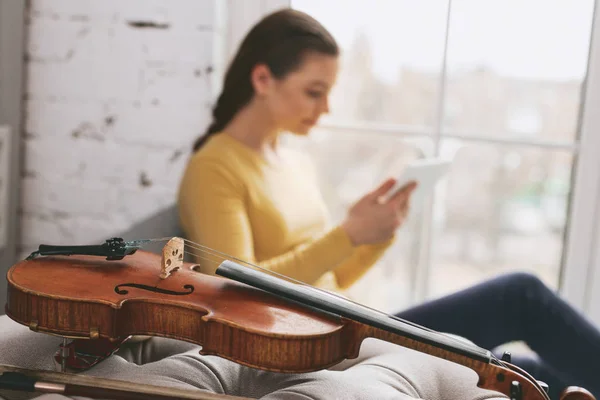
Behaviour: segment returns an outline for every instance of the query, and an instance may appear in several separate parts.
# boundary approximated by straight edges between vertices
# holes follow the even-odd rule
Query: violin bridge
[[[163,248],[162,252],[161,265],[161,271],[160,278],[165,279],[174,271],[178,269],[183,266],[184,246],[184,240],[178,237],[174,237],[168,241]]]

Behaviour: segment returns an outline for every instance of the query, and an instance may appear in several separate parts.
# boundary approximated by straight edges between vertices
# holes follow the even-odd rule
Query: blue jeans
[[[600,399],[600,332],[583,316],[561,299],[535,276],[524,273],[515,273],[502,276],[442,298],[434,300],[396,314],[401,318],[440,332],[453,333],[469,339],[479,346],[491,350],[510,341],[523,340],[539,357],[513,355],[512,362],[529,372],[534,378],[546,382],[550,388],[550,397],[557,400],[564,387],[573,385],[585,387]]]

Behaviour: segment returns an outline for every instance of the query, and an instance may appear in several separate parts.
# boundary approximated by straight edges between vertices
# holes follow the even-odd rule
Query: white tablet
[[[430,158],[428,159],[420,159],[407,164],[402,172],[398,177],[395,186],[383,197],[387,200],[408,183],[412,181],[417,182],[417,187],[411,197],[411,206],[422,203],[428,195],[432,193],[438,181],[448,172],[451,161],[438,158]]]

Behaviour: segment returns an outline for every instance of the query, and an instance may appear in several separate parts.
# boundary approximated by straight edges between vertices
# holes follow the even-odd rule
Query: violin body
[[[214,354],[248,366],[279,372],[302,372],[323,369],[349,357],[356,357],[358,349],[351,345],[353,354],[349,354],[344,338],[349,322],[278,298],[260,290],[228,279],[196,272],[197,264],[186,263],[166,279],[160,279],[161,260],[159,255],[141,250],[118,261],[91,256],[50,256],[21,261],[10,268],[7,275],[8,293],[6,312],[9,317],[33,330],[63,337],[118,340],[131,335],[163,336],[203,345],[200,354]]]

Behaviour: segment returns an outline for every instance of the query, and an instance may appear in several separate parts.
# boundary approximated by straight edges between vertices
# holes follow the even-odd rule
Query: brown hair
[[[339,52],[338,45],[330,33],[316,20],[307,14],[293,9],[284,9],[266,16],[250,30],[242,42],[226,73],[222,91],[212,111],[213,120],[205,134],[196,140],[192,150],[197,151],[207,140],[210,136],[222,130],[230,122],[237,112],[249,103],[253,97],[254,91],[251,81],[251,73],[256,64],[263,63],[268,66],[271,72],[276,78],[281,79],[300,66],[305,54],[310,51],[336,56]]]

